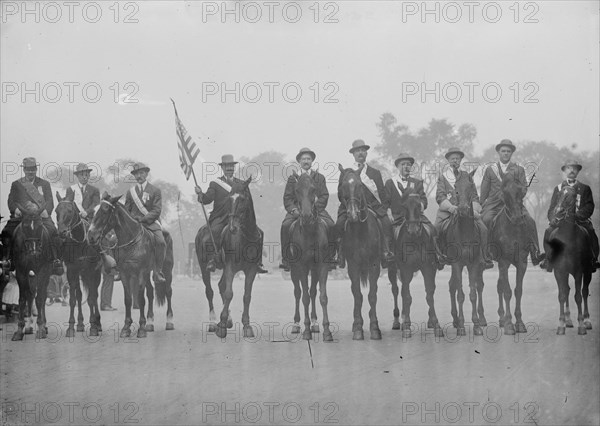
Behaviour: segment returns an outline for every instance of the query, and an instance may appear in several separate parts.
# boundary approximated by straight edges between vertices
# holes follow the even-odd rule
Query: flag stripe
[[[193,141],[192,143],[192,137],[188,134],[186,129],[178,116],[176,108],[175,109],[176,133],[178,138],[179,158],[181,167],[188,181],[192,171],[192,166],[201,151]]]

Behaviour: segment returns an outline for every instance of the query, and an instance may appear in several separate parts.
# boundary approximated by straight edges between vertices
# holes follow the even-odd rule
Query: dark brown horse
[[[153,286],[150,279],[150,274],[154,266],[154,236],[137,221],[131,217],[122,204],[118,202],[121,196],[111,197],[105,193],[91,223],[87,237],[90,244],[97,246],[110,230],[114,229],[117,239],[117,245],[112,247],[120,274],[124,289],[125,313],[125,322],[120,334],[124,338],[130,336],[132,320],[131,314],[132,296],[132,289],[137,289],[137,297],[140,313],[139,326],[137,337],[146,337],[147,331],[153,331],[153,292],[147,289]],[[165,283],[155,283],[156,289],[157,302],[160,307],[167,301],[167,317],[166,330],[174,330],[171,302],[172,291],[171,286],[172,278],[173,256],[172,238],[168,232],[163,231],[166,244],[166,254],[163,266],[163,273],[166,279]],[[148,321],[144,313],[146,301],[143,290],[147,290],[148,300]]]
[[[361,283],[363,287],[369,286],[368,298],[370,306],[369,314],[370,322],[370,338],[378,341],[382,338],[376,313],[377,293],[377,282],[380,274],[382,237],[380,233],[375,212],[371,211],[368,207],[359,173],[352,169],[345,169],[339,164],[341,188],[341,198],[346,207],[347,217],[342,238],[342,248],[346,256],[354,303],[353,340],[364,340],[362,309],[363,296],[361,290]]]
[[[484,285],[483,278],[484,265],[481,250],[481,237],[476,225],[473,207],[473,201],[470,188],[473,184],[471,172],[468,179],[459,179],[455,185],[455,192],[458,203],[457,214],[450,217],[445,240],[446,244],[445,253],[451,263],[452,273],[449,283],[451,302],[451,311],[453,318],[453,324],[457,331],[457,335],[462,336],[466,335],[464,324],[463,305],[465,297],[462,288],[462,278],[463,268],[466,267],[468,271],[470,293],[469,295],[472,306],[473,335],[483,335],[482,327],[487,326],[487,322],[484,316],[482,293]]]
[[[527,236],[527,228],[526,218],[522,210],[523,199],[527,189],[510,174],[506,174],[503,179],[501,188],[504,205],[494,220],[490,234],[490,251],[493,259],[498,262],[499,274],[497,285],[499,304],[498,314],[500,327],[504,327],[504,333],[508,335],[514,335],[516,327],[516,332],[523,333],[527,331],[524,322],[522,321],[521,302],[523,287],[523,279],[527,269],[527,259],[529,252],[529,242]],[[508,268],[513,264],[516,268],[516,286],[514,291],[516,303],[514,312],[516,321],[513,326],[510,305],[512,293],[508,276]]]
[[[410,309],[412,302],[410,291],[410,284],[416,272],[421,271],[424,281],[426,293],[426,301],[429,307],[427,327],[434,329],[435,336],[443,337],[443,332],[436,315],[434,305],[434,295],[436,287],[435,280],[437,269],[435,248],[433,238],[425,229],[421,220],[422,208],[419,195],[412,192],[409,188],[403,193],[402,201],[406,208],[406,217],[401,223],[395,239],[394,252],[396,257],[395,267],[387,273],[392,285],[392,290],[394,297],[394,322],[393,329],[399,329],[397,297],[398,291],[397,278],[395,272],[399,275],[402,285],[401,293],[402,297],[402,326],[403,337],[411,337],[411,328]]]
[[[572,327],[568,305],[570,289],[569,282],[569,275],[573,276],[575,283],[575,299],[578,309],[578,334],[585,335],[592,326],[589,317],[588,305],[589,287],[593,272],[589,238],[586,229],[577,224],[575,215],[576,211],[576,199],[577,195],[575,189],[565,184],[554,212],[554,216],[557,221],[557,228],[552,231],[546,244],[551,247],[552,256],[551,263],[554,269],[554,274],[558,287],[558,298],[560,305],[559,325],[556,334],[565,335],[565,326]],[[584,309],[582,313],[582,294],[583,295]]]
[[[328,265],[325,261],[330,254],[329,250],[327,225],[319,218],[316,206],[316,186],[312,177],[308,174],[302,174],[296,178],[295,196],[299,203],[300,217],[291,225],[290,252],[289,257],[290,261],[291,277],[294,285],[295,305],[294,326],[291,332],[299,332],[299,323],[300,319],[299,306],[300,295],[302,294],[305,315],[303,339],[310,340],[313,332],[319,332],[315,303],[318,282],[320,291],[320,301],[323,312],[323,341],[333,341],[329,325],[327,306],[328,299],[326,288],[328,273]],[[312,309],[311,316],[309,319],[309,306],[312,299]],[[311,276],[311,284],[309,293],[308,278],[309,272]]]
[[[38,209],[31,206],[24,206],[18,205],[19,210],[24,213],[22,220],[15,230],[12,241],[12,250],[16,276],[19,288],[19,307],[18,328],[11,340],[16,341],[23,340],[24,334],[33,334],[33,326],[32,312],[34,297],[37,310],[37,325],[36,338],[41,339],[47,336],[45,305],[48,283],[52,268],[52,254],[50,246],[50,237],[43,225],[40,213],[44,211],[44,205]]]
[[[101,280],[101,257],[99,251],[87,242],[86,236],[89,223],[80,217],[80,212],[72,196],[63,198],[56,192],[58,203],[55,209],[58,232],[63,244],[62,249],[63,259],[67,269],[67,278],[69,285],[69,301],[70,307],[69,326],[66,332],[66,337],[73,337],[75,333],[74,323],[75,325],[74,311],[77,304],[78,310],[77,332],[84,332],[84,327],[82,309],[82,291],[80,285],[80,278],[87,291],[87,301],[90,311],[90,336],[98,336],[98,332],[102,330],[98,305],[98,290]]]

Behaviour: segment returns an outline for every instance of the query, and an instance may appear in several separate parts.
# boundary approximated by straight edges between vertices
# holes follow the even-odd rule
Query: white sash
[[[134,202],[136,205],[138,209],[144,216],[149,214],[148,210],[145,207],[142,202],[139,198],[137,193],[136,190],[137,185],[135,185],[130,188],[130,193]],[[153,223],[157,223],[161,228],[162,230],[162,226],[159,220],[158,219]]]
[[[83,199],[83,195],[79,185],[75,184],[71,186],[71,188],[74,194],[74,202],[77,206],[81,212],[85,211],[82,205]]]
[[[404,187],[404,186],[401,181],[400,176],[396,175],[392,177],[392,181],[396,184],[394,185],[393,185],[401,197],[403,196],[403,194],[400,190],[398,186],[398,185],[402,185],[403,189]],[[408,181],[407,184],[409,185],[404,189],[412,188],[412,182]]]
[[[232,188],[230,185],[220,179],[216,179],[212,182],[214,182],[220,186],[228,192],[228,193],[231,192]]]
[[[381,200],[378,194],[378,192],[376,184],[371,178],[367,176],[366,171],[368,166],[365,164],[361,171],[360,176],[362,182],[367,188],[375,197],[380,203],[382,201]]]
[[[497,178],[501,181],[502,181],[502,178],[501,178],[498,166],[498,163],[493,163],[490,167],[495,174]]]

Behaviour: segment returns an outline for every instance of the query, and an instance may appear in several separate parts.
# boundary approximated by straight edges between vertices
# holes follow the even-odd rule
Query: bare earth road
[[[242,280],[235,280],[232,314],[235,325],[224,341],[207,331],[208,311],[202,283],[185,277],[174,281],[175,331],[165,331],[165,308],[157,308],[156,331],[144,339],[117,337],[124,315],[121,285],[115,285],[114,304],[119,311],[102,313],[103,334],[97,339],[80,332],[73,340],[65,337],[68,308],[56,304],[48,308],[49,338],[39,342],[30,334],[21,342],[10,342],[15,323],[1,323],[0,374],[3,424],[285,424],[493,424],[580,425],[600,423],[599,283],[596,273],[591,285],[590,308],[593,327],[586,336],[577,336],[577,324],[563,336],[556,336],[559,308],[553,275],[530,268],[524,281],[523,318],[529,333],[505,337],[498,328],[497,270],[485,271],[484,305],[489,326],[477,338],[467,328],[467,336],[458,338],[451,324],[447,269],[437,276],[436,309],[440,322],[445,326],[445,337],[436,340],[431,330],[423,331],[428,316],[421,276],[416,277],[411,285],[413,300],[411,320],[419,327],[410,339],[403,338],[400,331],[391,331],[393,302],[387,277],[379,280],[378,315],[384,340],[371,342],[368,331],[368,305],[366,294],[362,312],[366,320],[365,341],[352,341],[352,298],[348,280],[328,281],[329,310],[334,332],[334,343],[323,343],[317,333],[310,344],[291,334],[294,301],[291,281],[284,281],[278,272],[255,281],[250,316],[255,328],[256,339],[241,338]],[[470,318],[471,310],[466,283],[465,318]],[[577,311],[571,290],[571,315],[576,324]]]

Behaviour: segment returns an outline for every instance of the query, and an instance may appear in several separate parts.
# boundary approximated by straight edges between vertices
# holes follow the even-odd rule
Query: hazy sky
[[[78,3],[70,23],[69,8],[58,2],[59,8],[31,1],[30,8],[39,7],[39,24],[34,13],[23,15],[21,2],[3,2],[1,21],[1,65],[2,95],[0,127],[2,165],[1,210],[5,215],[9,183],[18,176],[7,172],[25,156],[36,156],[40,163],[85,161],[108,165],[117,158],[134,158],[151,165],[152,176],[188,187],[179,167],[171,96],[176,101],[181,120],[200,144],[202,159],[218,162],[222,153],[249,156],[272,149],[288,153],[291,159],[301,146],[313,147],[321,161],[352,162],[348,147],[358,137],[374,145],[379,139],[375,125],[382,113],[390,112],[415,131],[433,118],[447,118],[457,125],[468,121],[478,128],[477,152],[505,137],[515,141],[546,140],[583,149],[598,149],[599,121],[599,21],[597,1],[548,1],[520,3],[518,17],[512,2],[478,2],[469,23],[469,9],[461,2],[454,3],[459,9],[428,1],[429,9],[439,8],[439,23],[434,14],[422,15],[421,2],[355,1],[304,3],[299,21],[293,23],[297,10],[290,2],[274,2],[272,23],[266,2],[240,2],[240,22],[236,24],[234,15],[221,16],[223,2],[120,2],[118,18],[111,2],[100,2],[101,16],[95,24],[95,4]],[[422,86],[433,91],[424,99],[408,91]],[[125,94],[134,91],[138,103],[127,103]],[[233,92],[221,100],[221,82]],[[235,103],[235,82],[239,82],[240,103]],[[260,8],[262,15],[256,23],[249,22]],[[439,83],[439,102],[435,103],[435,83]],[[298,87],[303,91],[297,102],[292,102]],[[94,104],[95,87],[103,91]],[[69,83],[73,88],[73,102],[69,102]],[[273,103],[269,102],[269,86],[273,88]],[[473,89],[473,103],[469,99],[469,83]],[[87,100],[81,88],[88,83]],[[127,16],[138,23],[123,23]],[[31,91],[23,100],[23,87]],[[281,89],[287,84],[287,101]],[[324,103],[326,96],[338,103]],[[496,19],[498,4],[502,15]]]

